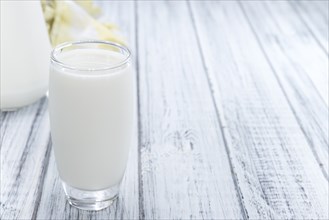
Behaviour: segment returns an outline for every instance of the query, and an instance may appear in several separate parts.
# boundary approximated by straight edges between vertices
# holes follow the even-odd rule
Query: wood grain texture
[[[311,35],[315,38],[319,45],[328,55],[329,51],[329,46],[328,42],[329,36],[329,27],[328,29],[329,21],[329,1],[316,0],[314,1],[291,1],[289,2],[293,7],[301,20],[309,30]]]
[[[1,120],[1,202],[0,219],[22,219],[31,218],[34,214],[36,205],[38,204],[41,193],[41,188],[43,184],[45,172],[47,168],[51,148],[49,144],[49,123],[47,111],[47,101],[44,97],[42,100],[28,107],[26,107],[14,112],[1,113],[3,120]]]
[[[186,2],[177,1],[158,2],[143,1],[138,3],[138,38],[140,113],[141,127],[140,131],[141,145],[141,188],[142,192],[141,205],[141,218],[151,219],[242,219],[241,209],[235,188],[228,159],[206,77],[197,45],[195,35]]]
[[[307,33],[307,29],[302,28],[302,23],[289,19],[281,20],[281,13],[285,14],[288,19],[287,14],[291,14],[294,18],[294,11],[288,2],[280,2],[268,4],[270,2],[244,2],[242,6],[251,27],[259,42],[265,57],[268,59],[275,74],[284,92],[301,128],[306,136],[309,144],[326,178],[328,179],[329,166],[328,161],[329,127],[328,123],[329,111],[328,106],[323,101],[321,97],[307,75],[306,70],[311,74],[321,69],[323,73],[328,72],[329,64],[326,54],[320,52],[320,48],[316,51],[316,45],[306,45],[313,40],[313,35],[309,34],[305,35],[297,34],[302,32]],[[303,62],[307,59],[297,53],[308,47],[315,47],[314,50],[305,51],[307,54],[308,62]],[[295,37],[289,39],[281,30],[289,26],[290,34]],[[290,41],[299,42],[299,44],[295,43],[293,48]],[[322,59],[317,58],[322,54]],[[311,57],[316,57],[316,59],[311,59]]]
[[[139,219],[139,204],[138,200],[139,196],[138,189],[138,179],[137,162],[138,156],[136,138],[131,149],[125,176],[122,182],[119,198],[115,202],[109,209],[98,211],[82,211],[70,206],[66,201],[55,164],[55,160],[53,155],[51,155],[49,168],[48,169],[43,188],[43,192],[37,214],[37,219]],[[132,51],[135,55],[135,40],[134,33],[135,29],[134,14],[134,2],[99,2],[101,5],[105,16],[99,19],[109,22],[110,21],[115,23],[119,26],[121,31],[127,38],[127,42]]]
[[[328,86],[329,82],[328,65],[328,56],[322,49],[310,31],[305,24],[296,14],[288,2],[264,2],[256,1],[245,4],[250,6],[255,11],[256,8],[260,9],[255,16],[262,14],[262,19],[268,22],[271,26],[269,29],[267,39],[273,42],[276,41],[281,48],[285,56],[293,66],[294,69],[300,73],[300,77],[305,77],[304,74],[309,78],[308,81],[313,84],[313,86],[317,88],[319,94],[328,107],[329,93]],[[328,38],[326,38],[327,43],[328,45]],[[309,5],[313,5],[310,1]],[[328,21],[326,25],[328,28]]]
[[[328,67],[328,54],[325,53],[317,42],[317,38],[310,31],[302,20],[294,13],[292,13],[292,8],[285,2],[280,2],[283,4],[264,4],[264,10],[266,10],[270,13],[268,17],[273,16],[276,18],[272,20],[277,27],[278,32],[272,37],[276,37],[278,44],[285,48],[286,56],[299,72],[305,72],[310,79],[310,80],[317,89],[324,102],[328,105],[329,99],[329,95],[328,86],[329,82]],[[273,6],[276,9],[270,10]],[[328,20],[325,25],[328,27]],[[255,2],[255,7],[257,7],[257,2]],[[327,43],[328,45],[328,38],[326,38]],[[308,3],[312,6],[311,2]]]
[[[251,219],[328,219],[328,183],[320,169],[317,162],[282,90],[251,29],[242,10],[237,2],[191,2],[200,44],[218,108],[227,142],[238,185],[238,190],[243,201],[245,215]],[[292,47],[296,44],[291,42]],[[263,15],[262,19],[266,19]]]

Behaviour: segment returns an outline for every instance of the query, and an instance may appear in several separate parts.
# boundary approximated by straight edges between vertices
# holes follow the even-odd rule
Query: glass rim
[[[70,41],[62,43],[56,46],[52,49],[50,59],[51,57],[51,61],[65,68],[78,71],[96,71],[113,70],[121,67],[129,62],[131,57],[131,53],[129,49],[127,47],[120,44],[108,41],[98,40],[79,40],[77,41]],[[107,66],[99,68],[83,68],[72,65],[66,62],[60,61],[61,60],[56,57],[56,54],[65,48],[68,48],[75,45],[82,45],[85,44],[93,44],[108,45],[117,48],[126,52],[125,57],[123,60],[114,65]]]

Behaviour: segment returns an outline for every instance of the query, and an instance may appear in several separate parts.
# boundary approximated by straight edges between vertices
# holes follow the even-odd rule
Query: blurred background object
[[[1,97],[0,106],[2,111],[7,110],[12,110],[29,104],[44,96],[48,88],[49,54],[51,50],[51,46],[48,38],[47,31],[43,17],[41,5],[39,1],[1,1],[1,72],[0,89]]]
[[[48,89],[49,54],[52,46],[68,41],[79,40],[104,40],[118,43],[125,44],[123,37],[118,34],[116,26],[110,23],[101,22],[97,20],[97,16],[101,16],[101,9],[90,0],[70,1],[41,0],[41,1],[1,1],[1,82],[0,86],[1,98],[1,111],[13,110],[32,103],[42,97]]]
[[[124,44],[123,37],[118,34],[116,26],[110,23],[105,23],[99,22],[96,18],[101,14],[101,10],[92,0],[76,1],[64,1],[42,0],[42,6],[51,42],[53,46],[62,43],[66,41],[79,40],[94,39],[110,41]]]

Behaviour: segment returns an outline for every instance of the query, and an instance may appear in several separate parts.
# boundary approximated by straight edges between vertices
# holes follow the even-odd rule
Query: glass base
[[[69,204],[79,209],[86,210],[93,210],[95,211],[103,209],[108,207],[114,202],[117,197],[119,192],[119,188],[120,184],[115,185],[103,190],[94,191],[90,191],[78,189],[71,186],[62,181],[62,184]]]

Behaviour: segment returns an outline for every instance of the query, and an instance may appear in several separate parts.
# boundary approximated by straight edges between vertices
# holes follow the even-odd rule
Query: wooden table
[[[192,219],[328,219],[328,61],[328,1],[303,1],[299,2],[273,1],[210,1],[132,2],[102,2],[105,16],[101,19],[117,23],[126,37],[135,56],[138,108],[138,134],[132,147],[127,170],[122,185],[119,199],[110,208],[97,212],[82,211],[72,207],[66,201],[60,183],[52,150],[48,117],[48,103],[45,98],[32,105],[13,112],[1,113],[1,219]]]

